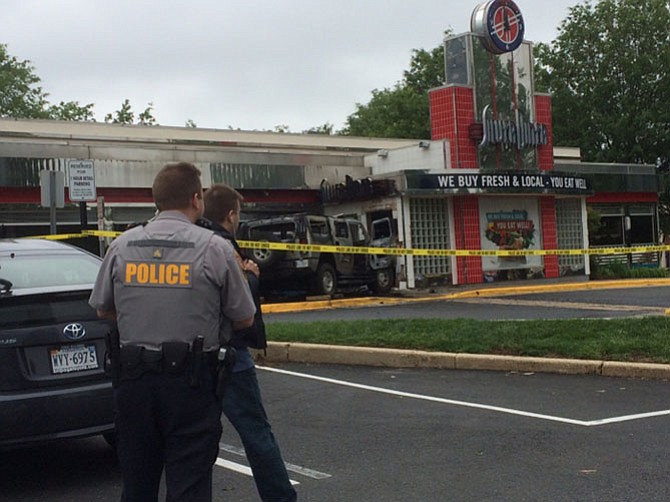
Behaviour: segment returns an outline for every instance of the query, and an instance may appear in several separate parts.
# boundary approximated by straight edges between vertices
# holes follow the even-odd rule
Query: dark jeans
[[[291,484],[277,443],[274,436],[261,400],[260,390],[254,367],[250,369],[234,373],[226,389],[223,401],[223,412],[239,434],[247,456],[260,497],[264,502],[292,502],[297,500],[297,495]]]
[[[212,498],[212,467],[218,455],[221,432],[221,406],[214,394],[211,372],[203,377],[200,387],[192,388],[183,376],[171,376],[160,373],[146,373],[137,379],[122,381],[114,392],[116,410],[117,448],[123,476],[124,490],[122,500],[126,502],[157,502],[160,479],[164,468],[167,492],[166,501],[210,502]]]

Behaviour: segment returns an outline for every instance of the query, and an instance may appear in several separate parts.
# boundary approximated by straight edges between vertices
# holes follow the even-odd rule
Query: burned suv
[[[318,252],[310,251],[288,251],[268,249],[249,249],[248,254],[261,268],[261,286],[264,291],[305,289],[312,293],[323,295],[333,294],[338,289],[367,286],[376,293],[386,293],[393,287],[395,278],[395,258],[386,255]],[[378,238],[371,239],[362,223],[356,219],[304,214],[293,214],[243,222],[238,233],[238,240],[357,247],[390,247],[393,234],[390,219],[386,218],[373,222],[373,235]]]

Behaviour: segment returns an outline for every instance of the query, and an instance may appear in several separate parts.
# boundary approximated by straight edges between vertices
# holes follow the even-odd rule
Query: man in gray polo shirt
[[[226,317],[237,330],[252,325],[255,307],[230,244],[210,231],[194,225],[204,209],[200,172],[192,163],[167,164],[157,175],[152,188],[154,200],[160,214],[147,224],[130,229],[113,241],[105,258],[89,301],[102,318],[116,318],[119,332],[120,350],[119,362],[120,380],[114,392],[116,413],[117,445],[124,481],[123,501],[156,500],[163,468],[165,473],[168,500],[210,501],[212,467],[218,455],[221,405],[213,392],[221,324]]]

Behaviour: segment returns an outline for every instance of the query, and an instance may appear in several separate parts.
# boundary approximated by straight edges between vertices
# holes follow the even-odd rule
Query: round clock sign
[[[517,5],[511,0],[490,0],[477,6],[471,16],[471,30],[482,37],[482,41],[487,49],[496,54],[500,54],[513,51],[519,47],[523,40],[525,27],[522,15]]]

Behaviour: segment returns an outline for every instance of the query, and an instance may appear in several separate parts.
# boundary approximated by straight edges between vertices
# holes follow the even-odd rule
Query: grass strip
[[[634,362],[670,363],[670,320],[664,316],[652,317],[612,319],[483,321],[466,319],[445,320],[441,319],[405,319],[299,322],[272,322],[267,324],[268,339],[272,341],[392,348],[445,352],[587,359]]]

